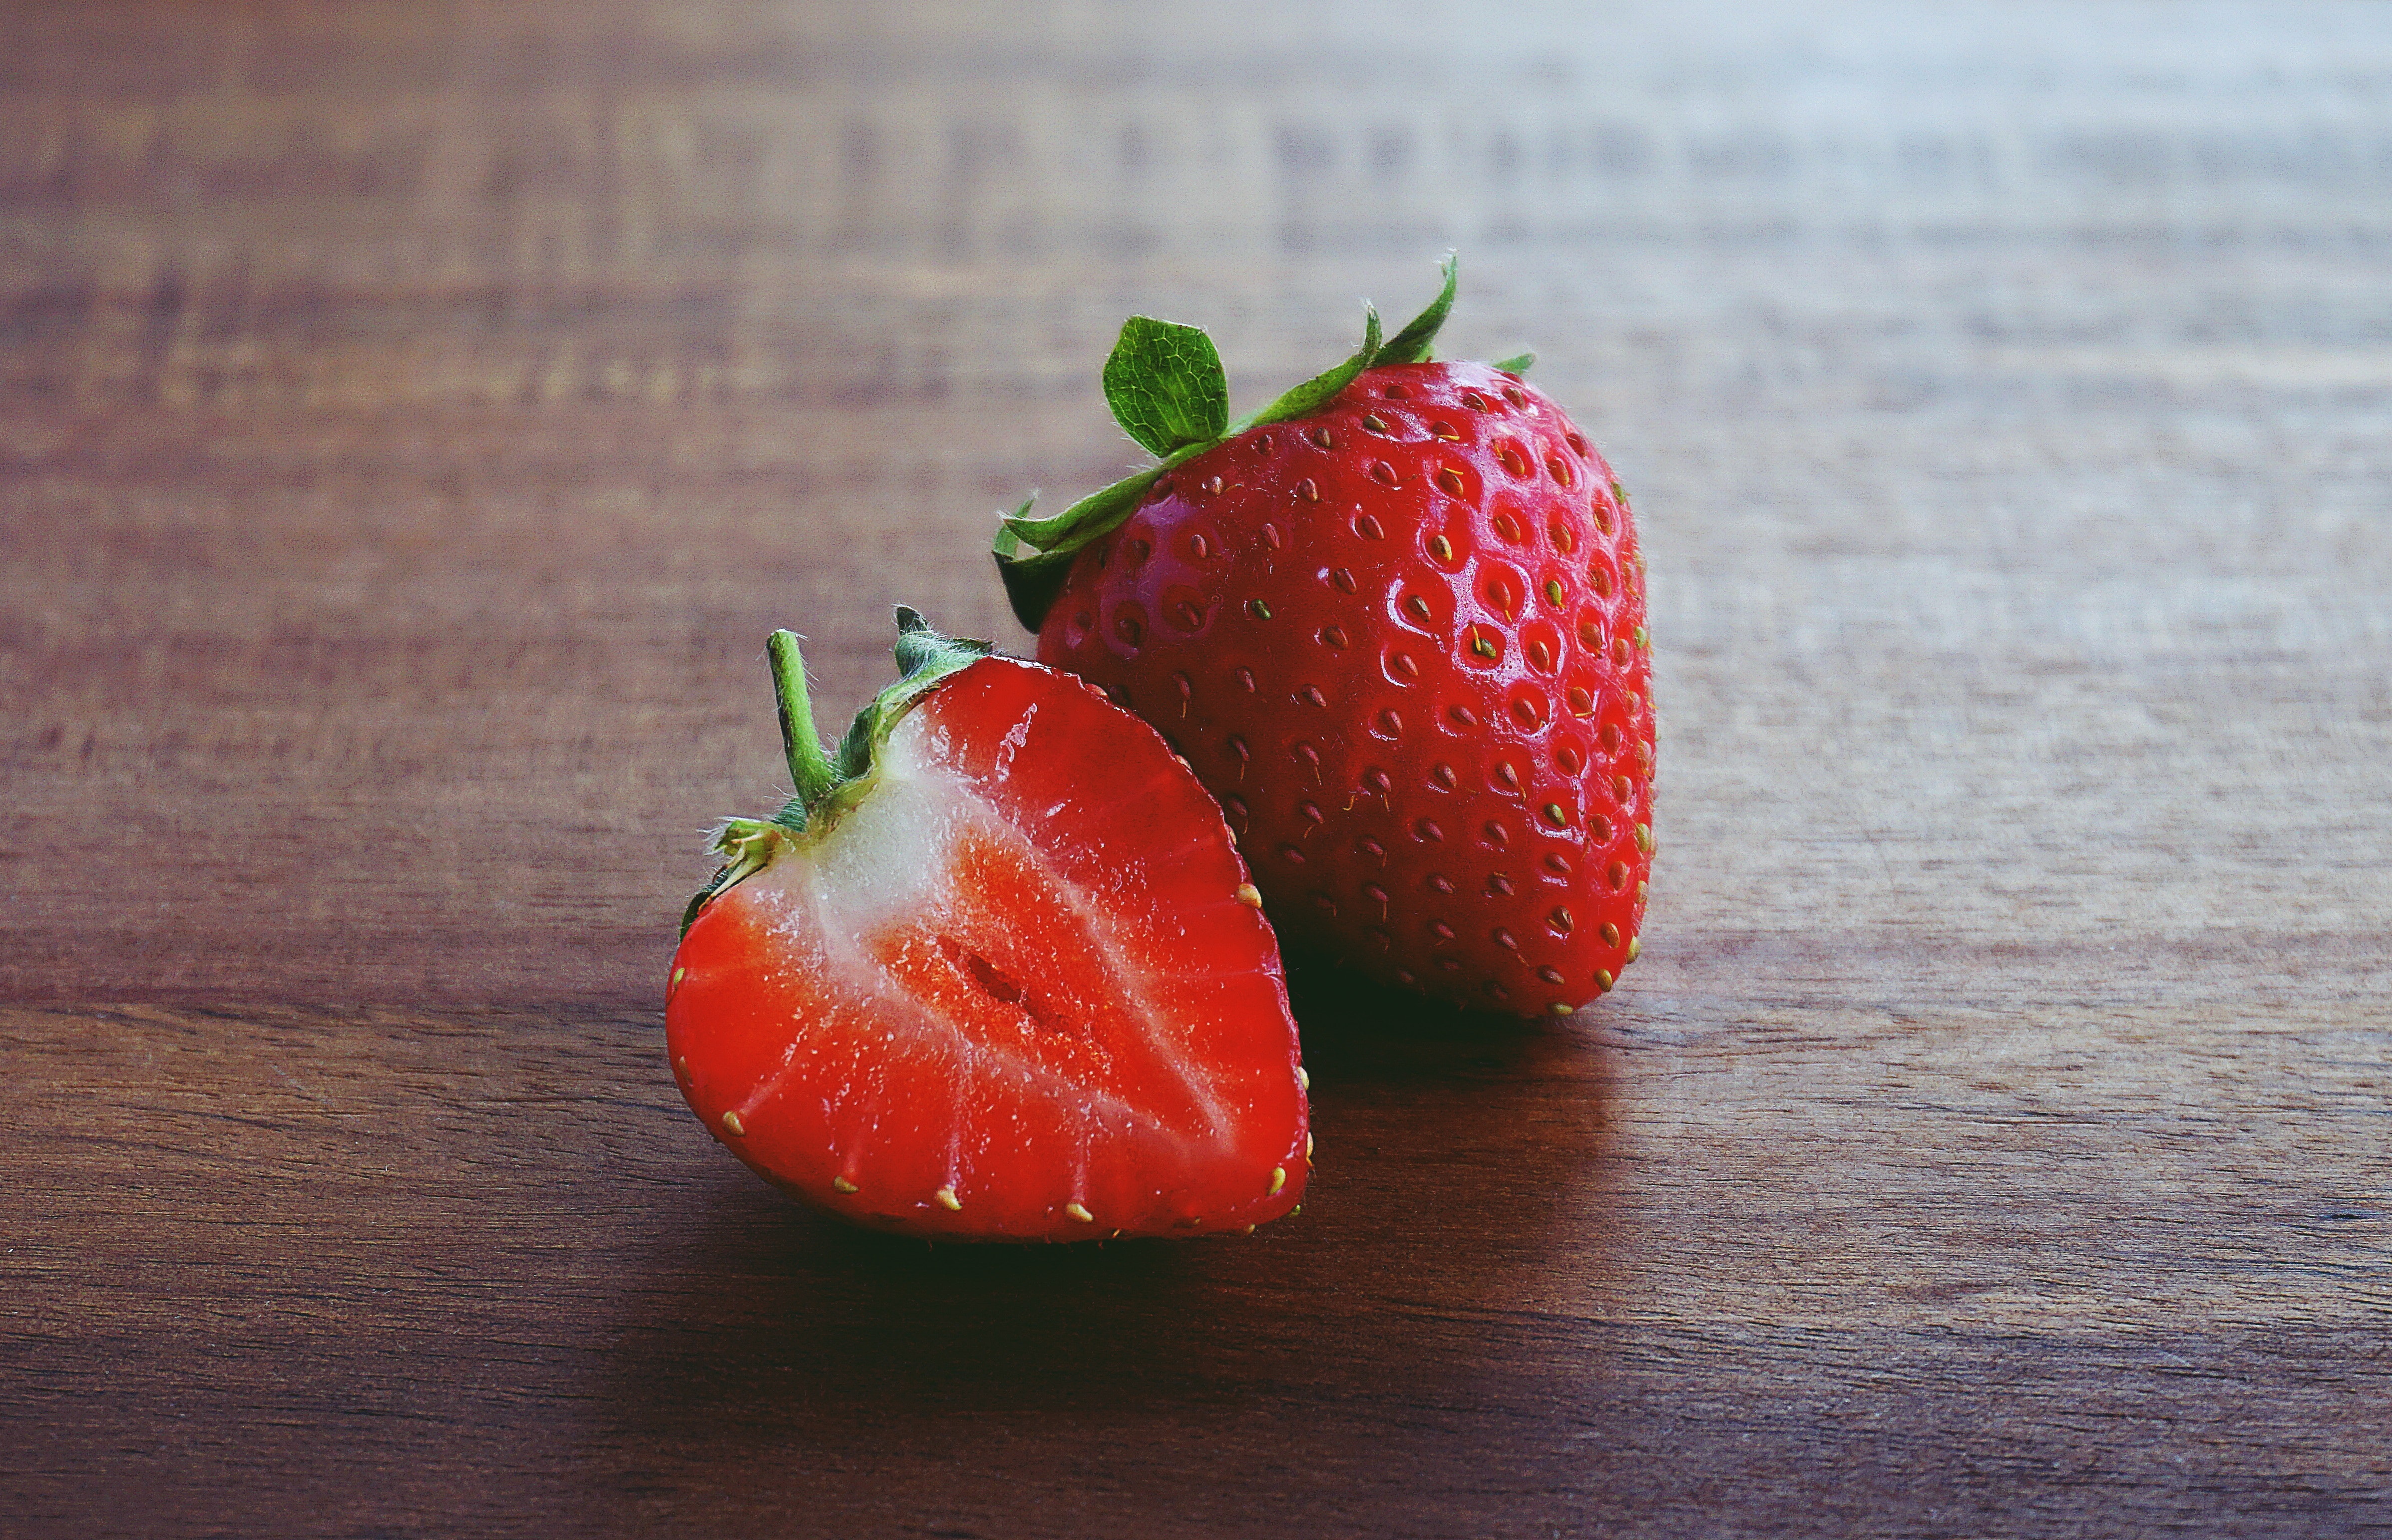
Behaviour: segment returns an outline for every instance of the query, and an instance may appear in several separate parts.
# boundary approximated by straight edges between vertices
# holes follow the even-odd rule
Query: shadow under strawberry
[[[1540,1310],[1558,1281],[1612,1275],[1637,1249],[1618,1229],[1606,1106],[1610,1056],[1578,1022],[1536,1023],[1466,1014],[1303,961],[1292,984],[1310,1071],[1320,1163],[1303,1211],[1246,1237],[1049,1246],[933,1245],[856,1230],[796,1206],[692,1140],[656,1181],[658,1241],[644,1272],[626,1282],[627,1307],[585,1440],[590,1462],[670,1490],[734,1453],[751,1474],[757,1512],[847,1511],[868,1489],[905,1512],[903,1493],[935,1484],[1061,1480],[1063,1472],[1024,1472],[1067,1427],[1079,1464],[1064,1484],[1103,1508],[1158,1469],[1330,1499],[1359,1438],[1381,1458],[1475,1480],[1470,1429],[1508,1414],[1522,1313]],[[687,1446],[689,1429],[708,1429],[704,1449]]]

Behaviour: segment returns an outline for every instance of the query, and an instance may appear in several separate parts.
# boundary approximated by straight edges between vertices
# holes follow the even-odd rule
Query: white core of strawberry
[[[1043,867],[1030,838],[999,812],[984,788],[955,769],[953,743],[933,701],[908,714],[891,731],[878,755],[870,788],[818,835],[783,842],[769,868],[748,881],[750,901],[762,900],[784,954],[846,979],[852,993],[876,999],[892,1029],[942,1038],[961,1065],[1029,1076],[1097,1123],[1121,1125],[1146,1118],[1110,1094],[964,1035],[876,962],[892,929],[912,932],[906,950],[921,946],[923,932],[943,933],[954,921],[959,898],[953,877],[964,844],[974,838],[997,842]],[[1179,1081],[1197,1119],[1176,1127],[1180,1138],[1217,1138],[1229,1122],[1216,1088],[1191,1070],[1187,1049],[1143,996],[1143,971],[1112,934],[1101,904],[1058,880],[1047,901],[1076,915],[1107,954],[1106,973],[1129,997],[1129,1016],[1152,1057]],[[1029,738],[1037,709],[1034,704],[1002,738],[989,771],[996,783],[1005,783]],[[1139,788],[1116,782],[1099,785],[1097,801],[1138,794]],[[1018,981],[1028,995],[1044,995],[1051,981],[1028,974]],[[1125,886],[1139,886],[1124,870]]]
[[[901,722],[881,749],[871,790],[818,840],[802,848],[824,923],[834,934],[859,938],[908,913],[930,911],[942,901],[956,844],[968,825],[989,826],[995,822],[984,800],[951,770],[926,755],[921,711]]]

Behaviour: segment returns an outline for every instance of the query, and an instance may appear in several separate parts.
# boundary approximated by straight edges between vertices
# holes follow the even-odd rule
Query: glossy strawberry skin
[[[1514,376],[1479,364],[1425,363],[1368,369],[1318,413],[1240,434],[1176,466],[1122,527],[1081,553],[1040,631],[1038,656],[1089,679],[1159,727],[1220,800],[1285,940],[1311,946],[1383,978],[1466,1005],[1526,1015],[1565,1013],[1610,988],[1637,950],[1650,863],[1654,721],[1642,566],[1632,516],[1608,466],[1555,404]]]
[[[1302,1074],[1274,937],[1257,911],[1217,809],[1151,731],[1070,676],[1010,659],[983,658],[940,684],[890,734],[876,782],[854,807],[700,907],[673,961],[666,1029],[677,1086],[708,1130],[753,1170],[800,1199],[861,1225],[934,1238],[1080,1240],[1116,1235],[1187,1236],[1247,1228],[1284,1214],[1302,1198],[1311,1152]]]

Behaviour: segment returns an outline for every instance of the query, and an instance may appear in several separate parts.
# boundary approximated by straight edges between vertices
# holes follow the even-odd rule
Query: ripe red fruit
[[[1557,405],[1520,379],[1527,357],[1498,366],[1428,361],[1428,347],[1454,293],[1450,262],[1440,298],[1390,343],[1379,345],[1375,314],[1356,358],[1234,428],[1196,412],[1152,433],[1151,403],[1202,400],[1209,345],[1133,319],[1106,372],[1117,416],[1165,462],[1047,521],[1010,517],[997,550],[1022,620],[1039,632],[1039,658],[1087,677],[1160,728],[1221,801],[1281,934],[1383,978],[1465,1004],[1522,1014],[1566,1013],[1610,988],[1638,951],[1650,861],[1655,731],[1643,566],[1629,505],[1607,464]]]
[[[860,714],[832,762],[814,735],[795,637],[775,632],[773,654],[797,796],[774,821],[733,821],[717,837],[727,864],[692,904],[668,991],[667,1036],[677,1084],[704,1124],[753,1170],[804,1201],[863,1225],[938,1238],[1065,1240],[1247,1229],[1289,1211],[1302,1197],[1311,1151],[1302,1073],[1275,940],[1216,806],[1151,730],[1071,676],[935,634],[910,610],[899,610],[901,680]]]

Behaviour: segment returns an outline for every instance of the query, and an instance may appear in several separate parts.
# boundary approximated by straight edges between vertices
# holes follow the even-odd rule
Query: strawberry
[[[1292,1210],[1305,1187],[1310,1149],[1304,1081],[1276,943],[1217,808],[1152,730],[1072,676],[941,636],[899,609],[901,679],[860,713],[833,758],[815,736],[796,637],[775,632],[771,650],[796,797],[772,821],[731,821],[716,836],[726,863],[691,905],[669,984],[666,1035],[677,1084],[706,1127],[759,1173],[806,1202],[866,1226],[938,1238],[1070,1239],[1246,1229]]]
[[[1606,462],[1556,404],[1523,381],[1530,356],[1491,365],[1431,361],[1430,347],[1455,295],[1450,259],[1440,295],[1418,318],[1383,344],[1373,311],[1356,356],[1234,425],[1217,355],[1201,331],[1139,317],[1126,324],[1104,376],[1117,419],[1163,461],[1043,521],[1025,505],[1002,522],[996,553],[1019,617],[1037,633],[1041,660],[1077,672],[1157,725],[1221,802],[1281,934],[1385,980],[1482,1009],[1565,1015],[1610,988],[1638,951],[1649,870],[1655,732],[1642,561],[1628,503]]]

